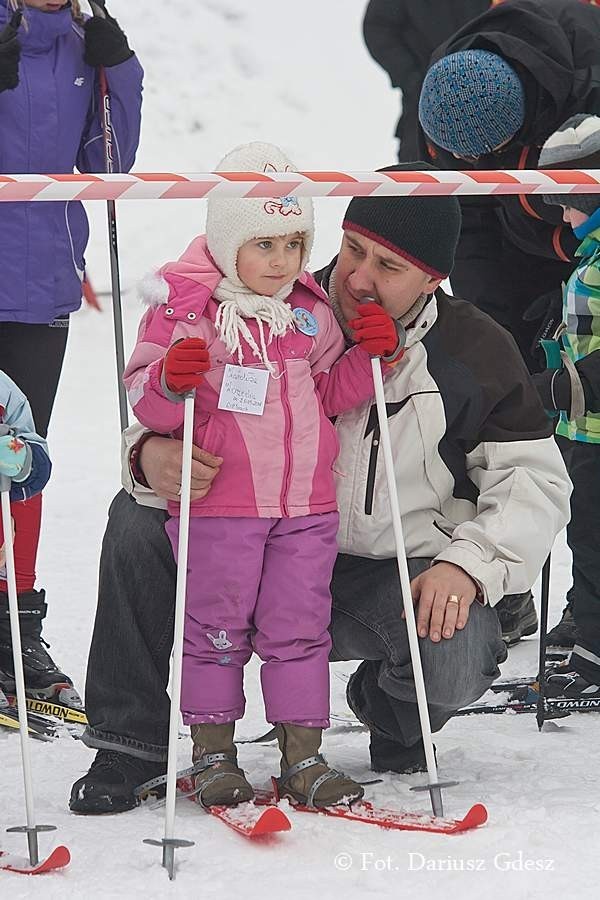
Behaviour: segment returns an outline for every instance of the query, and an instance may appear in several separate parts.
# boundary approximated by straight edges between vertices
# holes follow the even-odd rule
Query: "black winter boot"
[[[69,804],[70,811],[80,814],[96,815],[120,813],[134,808],[140,803],[135,793],[136,788],[150,780],[165,774],[167,762],[147,761],[132,755],[114,750],[103,749],[98,751],[88,773],[73,784]],[[164,786],[158,793],[164,793]]]
[[[547,633],[546,647],[551,648],[572,649],[577,642],[577,631],[573,614],[573,603],[570,601],[564,609],[560,621]]]
[[[31,591],[18,595],[18,600],[22,653],[26,689],[29,696],[39,699],[52,699],[74,708],[82,708],[83,704],[69,677],[55,664],[46,649],[49,645],[41,638],[42,622],[46,615],[45,591]],[[9,678],[14,678],[14,671],[8,597],[5,592],[0,592],[0,668]]]
[[[504,642],[510,647],[518,642],[522,637],[534,634],[538,628],[538,619],[531,590],[521,594],[507,595],[494,607],[499,618]]]

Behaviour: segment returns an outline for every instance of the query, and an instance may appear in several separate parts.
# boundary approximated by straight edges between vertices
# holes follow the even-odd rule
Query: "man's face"
[[[344,235],[336,267],[336,289],[339,304],[345,319],[349,321],[357,317],[357,308],[361,301],[370,298],[379,303],[395,320],[409,311],[421,294],[434,292],[442,280],[434,278],[397,254],[359,233],[347,230]]]

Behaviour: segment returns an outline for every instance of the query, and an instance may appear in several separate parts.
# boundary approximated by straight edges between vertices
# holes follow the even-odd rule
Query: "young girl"
[[[25,396],[6,374],[0,370],[0,481],[10,480],[11,513],[28,537],[14,546],[17,590],[22,592],[20,598],[31,601],[20,604],[23,656],[36,655],[39,638],[38,617],[34,612],[36,607],[45,606],[42,598],[35,600],[32,596],[34,562],[39,532],[39,517],[36,513],[40,494],[50,475],[51,467],[45,440],[36,433],[29,404]],[[0,519],[0,708],[7,703],[1,687],[3,683],[14,690],[12,648],[6,578],[3,527]],[[28,664],[41,669],[41,662],[37,657]],[[24,508],[30,510],[23,515],[18,512]],[[31,605],[31,613],[24,609],[26,605]],[[4,482],[1,489],[7,489]]]
[[[305,270],[313,241],[312,201],[291,196],[279,199],[208,200],[207,235],[195,239],[181,259],[162,268],[161,289],[151,291],[155,305],[145,315],[125,378],[133,410],[141,423],[158,432],[181,435],[184,393],[196,387],[194,443],[224,459],[208,497],[192,503],[182,698],[184,721],[192,726],[197,787],[203,804],[234,804],[254,796],[237,761],[233,739],[235,722],[244,714],[243,669],[254,651],[263,659],[261,678],[267,720],[276,724],[281,752],[281,791],[299,802],[324,806],[360,798],[363,788],[329,766],[319,753],[322,729],[329,726],[329,585],[336,552],[338,519],[333,473],[339,443],[329,418],[366,401],[373,393],[369,353],[357,345],[344,354],[344,339],[321,289]],[[291,172],[289,160],[274,146],[256,143],[235,149],[220,163],[220,171]],[[178,505],[171,503],[167,530],[176,553],[178,538]]]
[[[88,173],[106,170],[98,69],[104,67],[111,96],[115,171],[127,171],[133,164],[140,134],[142,70],[118,24],[111,18],[83,18],[78,4],[53,0],[0,0],[0,172],[5,173],[72,173],[75,168]],[[37,431],[45,438],[58,385],[67,341],[70,314],[80,307],[89,227],[81,202],[0,203],[0,364],[29,398]],[[35,619],[40,639],[33,655],[24,656],[27,688],[52,693],[52,687],[69,681],[48,654],[41,639],[41,625],[46,606],[43,591],[33,591],[33,580],[19,600],[29,621]],[[29,545],[22,552],[31,552],[31,532],[40,528],[41,498],[15,509],[15,542]],[[0,591],[0,616],[6,612],[5,594]]]

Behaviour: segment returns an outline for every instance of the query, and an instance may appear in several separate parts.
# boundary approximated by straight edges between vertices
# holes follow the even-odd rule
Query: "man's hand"
[[[394,319],[376,302],[365,303],[358,306],[359,317],[347,323],[352,331],[353,340],[357,343],[367,352],[373,356],[392,356],[398,347],[399,338]]]
[[[179,491],[181,486],[182,454],[183,443],[179,440],[157,436],[152,436],[145,441],[140,451],[139,464],[150,487],[161,498],[174,501],[181,501]],[[201,499],[208,494],[213,480],[219,472],[223,459],[213,455],[193,445],[192,458],[191,501]]]
[[[477,589],[474,581],[463,569],[448,562],[440,562],[430,568],[411,581],[412,600],[416,608],[417,634],[422,638],[429,636],[433,642],[439,642],[442,638],[447,639],[452,638],[456,629],[462,630],[467,622],[471,605],[476,597]]]

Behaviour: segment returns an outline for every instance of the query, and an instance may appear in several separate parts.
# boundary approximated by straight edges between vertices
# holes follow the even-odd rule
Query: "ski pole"
[[[126,392],[123,382],[123,375],[125,364],[123,325],[122,299],[118,243],[116,204],[114,200],[108,200],[107,209],[110,257],[113,315],[115,343],[117,378],[121,431],[128,427],[128,412]],[[107,174],[114,174],[113,139],[111,101],[104,67],[100,67],[99,75],[105,154],[105,169]],[[105,0],[88,0],[94,16],[106,19]]]
[[[541,572],[541,597],[540,620],[539,662],[538,681],[539,691],[537,705],[536,718],[539,732],[542,730],[545,719],[546,708],[545,687],[545,662],[547,638],[547,631],[549,599],[551,568],[551,554],[549,554]]]
[[[6,574],[8,590],[12,651],[17,698],[23,774],[27,825],[8,828],[6,832],[27,833],[30,865],[34,868],[39,862],[38,833],[56,830],[56,826],[35,824],[35,813],[29,741],[26,698],[19,619],[10,502],[11,479],[0,474],[1,509],[4,539]],[[4,434],[9,433],[7,426],[2,426]]]
[[[396,555],[412,663],[420,722],[430,784],[410,788],[416,791],[429,790],[433,813],[437,816],[443,816],[443,803],[441,789],[455,784],[458,782],[439,782],[432,737],[428,706],[413,605],[408,567],[404,542],[393,455],[388,422],[381,362],[379,356],[373,356],[371,360],[381,441],[383,449],[390,505],[396,548]],[[365,298],[364,302],[376,302],[371,298]]]
[[[163,848],[162,864],[167,870],[171,881],[175,876],[174,866],[175,848],[193,846],[195,842],[174,838],[175,820],[177,761],[177,748],[179,732],[179,716],[181,689],[184,625],[186,598],[189,529],[191,494],[191,478],[195,390],[185,397],[180,516],[177,564],[177,577],[174,630],[171,670],[171,696],[168,754],[164,838],[160,840],[147,839],[143,842]]]

